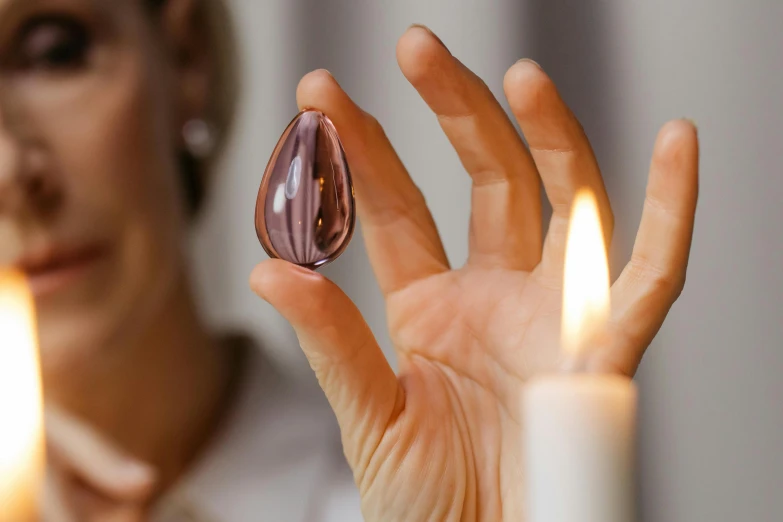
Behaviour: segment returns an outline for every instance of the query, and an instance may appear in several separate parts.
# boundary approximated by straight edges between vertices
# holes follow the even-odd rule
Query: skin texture
[[[188,119],[204,117],[210,66],[201,28],[195,21],[193,0],[169,0],[155,22],[141,0],[0,0],[0,265],[11,264],[28,272],[36,294],[47,416],[48,474],[43,516],[46,521],[140,521],[148,504],[183,471],[216,426],[230,378],[230,351],[221,349],[202,323],[191,295],[183,246],[188,224],[176,155],[183,147],[180,129]],[[65,263],[72,268],[64,274],[53,260],[74,249],[90,251],[89,261]]]
[[[399,358],[400,374],[393,373],[357,308],[338,287],[321,275],[275,259],[260,264],[251,275],[250,286],[290,321],[340,423],[345,451],[361,493],[364,517],[370,521],[524,521],[522,461],[518,445],[523,429],[520,401],[523,385],[533,376],[556,369],[564,251],[569,209],[578,188],[590,187],[598,200],[607,238],[611,236],[613,217],[596,160],[582,129],[543,70],[531,61],[520,61],[509,69],[503,82],[507,98],[530,148],[526,146],[484,83],[457,61],[427,28],[412,27],[400,39],[396,54],[402,72],[431,108],[473,180],[469,259],[464,267],[450,267],[431,216],[422,197],[376,121],[354,104],[327,71],[314,71],[302,80],[296,93],[300,107],[320,109],[331,118],[341,136],[354,176],[358,208],[370,260],[386,300],[389,329]],[[692,236],[698,189],[698,141],[695,126],[679,119],[662,127],[653,149],[644,211],[631,259],[612,288],[613,312],[606,343],[586,362],[591,370],[633,376],[649,343],[682,290]],[[547,238],[542,238],[538,183],[542,183],[554,211]]]

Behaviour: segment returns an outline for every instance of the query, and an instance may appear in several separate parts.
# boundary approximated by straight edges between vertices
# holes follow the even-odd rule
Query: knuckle
[[[385,137],[385,131],[378,119],[369,113],[364,112],[364,122],[365,130],[371,135]]]
[[[685,273],[676,273],[658,266],[645,257],[638,255],[633,255],[631,261],[631,266],[636,280],[641,282],[650,287],[651,292],[655,294],[661,294],[667,296],[671,302],[675,301],[683,291],[685,283]]]

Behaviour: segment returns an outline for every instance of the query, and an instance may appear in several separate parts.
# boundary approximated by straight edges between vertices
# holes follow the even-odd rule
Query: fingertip
[[[308,73],[302,77],[297,87],[296,93],[297,103],[300,110],[311,109],[316,109],[326,113],[331,100],[337,95],[338,96],[343,93],[342,89],[331,73],[325,69],[318,69]]]
[[[692,121],[685,119],[678,119],[667,122],[658,133],[654,153],[655,161],[661,163],[668,168],[692,168],[698,159],[698,130]]]
[[[427,36],[428,36],[430,40],[434,40],[440,47],[448,52],[448,48],[442,40],[434,31],[424,24],[414,23],[408,29],[403,35],[404,38],[406,34],[413,32],[422,33]]]
[[[542,98],[550,91],[554,91],[554,84],[538,63],[530,59],[521,59],[506,71],[503,84],[505,93],[514,112],[520,118],[527,118],[537,113],[543,105]]]
[[[248,283],[252,291],[261,298],[264,298],[263,293],[266,286],[265,281],[267,270],[267,263],[266,261],[255,266],[250,274]]]
[[[693,121],[686,118],[669,121],[662,127],[660,133],[658,134],[661,145],[671,147],[682,141],[691,142],[695,141],[698,136],[698,129]]]
[[[526,83],[532,78],[534,79],[542,76],[546,76],[540,64],[531,58],[522,58],[512,65],[507,71],[504,77],[504,85],[511,87]]]
[[[350,160],[356,160],[355,154],[360,153],[366,146],[367,135],[375,130],[372,125],[377,123],[371,115],[362,110],[342,88],[330,72],[324,69],[319,69],[309,73],[302,78],[297,88],[297,103],[300,110],[312,109],[322,112],[330,119],[337,129]]]
[[[317,272],[280,259],[269,259],[257,265],[251,273],[249,281],[250,287],[258,296],[267,301],[281,289],[289,288],[293,285],[310,284],[326,281],[326,278]]]
[[[332,281],[318,273],[281,260],[273,259],[259,264],[251,275],[251,285],[256,293],[273,307],[284,318],[291,324],[300,340],[306,340],[313,346],[327,344],[338,345],[336,338],[349,339],[353,332],[364,332],[359,327],[362,323],[361,314],[346,294]]]
[[[438,60],[443,58],[444,53],[450,55],[450,53],[441,40],[428,28],[422,25],[414,24],[400,37],[396,48],[396,52],[398,64],[403,74],[414,86],[422,81],[437,65]]]
[[[272,259],[263,261],[254,267],[250,274],[249,281],[249,285],[253,292],[263,298],[263,294],[268,285],[268,281],[271,282],[273,277],[273,272],[275,269],[275,265],[278,260]]]

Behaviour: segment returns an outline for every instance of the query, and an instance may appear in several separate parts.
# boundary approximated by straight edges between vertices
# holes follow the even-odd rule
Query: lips
[[[63,290],[85,275],[94,264],[105,255],[105,248],[98,244],[84,244],[79,246],[69,245],[48,246],[31,252],[25,256],[17,263],[16,267],[28,276],[33,294],[37,297],[42,297]]]

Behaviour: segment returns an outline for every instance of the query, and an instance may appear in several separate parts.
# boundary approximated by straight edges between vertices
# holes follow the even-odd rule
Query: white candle
[[[0,427],[0,512],[0,522],[30,522],[38,520],[38,500],[44,472],[44,439],[40,369],[33,299],[24,277],[16,273],[0,271]]]
[[[636,389],[628,379],[612,376],[577,375],[537,379],[526,392],[526,438],[529,516],[527,522],[629,522],[634,520],[634,440]]]
[[[566,250],[563,305],[562,347],[569,362],[569,371],[532,380],[526,388],[524,400],[524,418],[528,517],[526,522],[629,522],[635,519],[634,488],[635,434],[637,391],[631,380],[621,376],[580,373],[581,364],[590,354],[590,349],[599,345],[610,313],[609,278],[605,245],[596,203],[591,193],[584,191],[577,196],[572,212]]]

